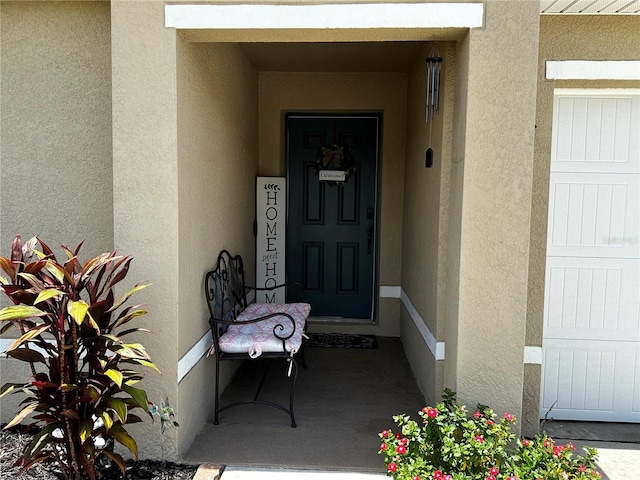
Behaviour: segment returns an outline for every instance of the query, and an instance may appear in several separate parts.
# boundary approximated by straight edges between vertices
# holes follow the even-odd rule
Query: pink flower
[[[440,470],[436,470],[433,475],[436,480],[440,480],[443,479],[443,472]]]
[[[474,437],[474,440],[480,443],[483,443],[484,441],[483,437],[479,435],[478,435]]]
[[[402,434],[399,432],[395,434],[395,438],[399,440],[402,438]]]
[[[526,439],[524,439],[522,440],[522,444],[524,447],[528,447],[530,445],[530,441]]]
[[[515,476],[510,476],[505,479],[507,480],[518,480],[517,476],[513,475]]]
[[[420,480],[420,477],[416,475],[417,476],[413,476],[411,480]]]
[[[576,449],[575,445],[571,442],[570,442],[566,445],[573,451],[577,450]]]
[[[489,470],[490,475],[494,476],[498,475],[499,471],[498,468],[497,468],[494,467]]]
[[[379,449],[382,451],[386,450],[387,446],[387,445],[383,443],[381,444]]]
[[[446,474],[443,478],[443,480],[453,480],[453,477],[452,476],[447,474],[447,476]]]
[[[582,465],[578,467],[578,470],[581,472],[586,472],[586,467]]]
[[[486,480],[496,480],[496,477],[492,475],[491,475],[487,477]]]
[[[381,433],[381,437],[383,438],[387,438],[389,434],[389,431],[387,430],[383,430]]]
[[[482,414],[478,409],[474,414],[474,418],[476,418],[476,419],[481,417],[482,415]]]
[[[397,466],[394,462],[388,464],[387,469],[389,472],[393,473],[397,470]]]
[[[400,454],[405,454],[406,452],[406,447],[403,445],[398,445],[396,448],[396,452]]]
[[[505,412],[504,417],[508,422],[513,422],[515,418],[512,414],[508,413],[506,413]]]
[[[487,422],[486,422],[488,426],[490,426],[494,425],[494,423],[491,419],[487,419]]]
[[[548,447],[553,444],[552,443],[550,440],[551,439],[545,439],[543,443],[543,445],[546,447]]]
[[[562,453],[565,449],[565,447],[559,446],[554,446],[553,448],[553,452],[554,456],[559,457],[560,457]]]
[[[438,414],[438,413],[437,409],[426,407],[424,409],[423,407],[423,412],[430,418],[435,418]]]
[[[406,446],[408,444],[409,440],[405,437],[400,440],[401,444]]]

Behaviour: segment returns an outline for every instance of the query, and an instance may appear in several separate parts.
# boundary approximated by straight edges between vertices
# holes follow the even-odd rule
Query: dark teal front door
[[[380,119],[378,115],[346,116],[289,114],[286,118],[286,152],[288,187],[288,203],[286,249],[287,281],[300,281],[306,286],[304,294],[292,288],[288,291],[288,301],[305,301],[312,305],[311,315],[368,319],[373,318],[376,273],[377,221],[377,196]],[[346,181],[335,180],[343,175]]]

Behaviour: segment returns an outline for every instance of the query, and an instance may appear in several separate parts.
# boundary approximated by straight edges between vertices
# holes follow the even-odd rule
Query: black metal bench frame
[[[292,282],[267,288],[252,287],[245,284],[244,266],[240,255],[234,256],[224,249],[218,256],[215,269],[207,273],[205,279],[205,292],[210,315],[209,321],[213,336],[215,363],[215,401],[214,424],[219,425],[219,413],[232,407],[248,404],[259,404],[274,407],[290,415],[292,428],[296,428],[293,406],[295,389],[297,381],[298,369],[296,358],[298,353],[301,357],[305,368],[303,346],[296,355],[286,350],[286,341],[295,334],[296,324],[292,316],[286,313],[275,313],[254,318],[242,324],[260,322],[278,316],[285,321],[290,321],[293,328],[289,335],[283,336],[278,333],[283,330],[283,325],[277,324],[273,329],[274,336],[282,342],[282,351],[274,352],[263,352],[258,358],[269,359],[269,367],[272,360],[278,358],[284,359],[289,363],[288,374],[292,376],[288,407],[272,402],[258,399],[261,390],[269,370],[265,371],[252,400],[235,402],[224,406],[220,406],[220,393],[219,384],[220,362],[228,360],[244,360],[251,359],[248,353],[225,353],[219,347],[219,339],[236,320],[238,316],[247,306],[247,291],[270,291],[293,284],[302,287],[298,282]]]

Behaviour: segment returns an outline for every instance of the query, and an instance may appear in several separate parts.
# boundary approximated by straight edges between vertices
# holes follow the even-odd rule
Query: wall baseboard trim
[[[543,357],[543,351],[542,347],[534,346],[524,346],[524,364],[542,365]]]
[[[402,291],[400,286],[380,286],[379,293],[379,298],[396,298],[400,299]]]
[[[207,353],[211,347],[212,343],[212,333],[210,328],[187,353],[178,361],[177,378],[179,384],[183,379]]]
[[[421,335],[425,343],[436,361],[445,360],[445,342],[438,342],[420,315],[411,302],[408,296],[400,286],[380,286],[380,298],[400,298],[403,304]],[[177,380],[179,384],[207,353],[212,345],[212,334],[209,330],[179,359],[177,373]],[[524,346],[524,364],[533,365],[542,365],[543,355],[543,347],[533,346]],[[8,349],[15,339],[11,338],[0,338],[0,357],[7,357],[3,352]]]
[[[445,342],[438,342],[420,315],[411,302],[407,294],[402,289],[401,294],[401,298],[402,302],[430,351],[436,361],[443,360],[445,359]]]

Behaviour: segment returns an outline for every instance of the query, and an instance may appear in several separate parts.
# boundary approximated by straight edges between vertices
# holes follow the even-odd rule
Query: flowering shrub
[[[516,418],[508,413],[499,419],[488,406],[481,405],[470,415],[464,406],[455,404],[455,393],[445,389],[442,402],[435,407],[425,407],[418,413],[422,419],[422,426],[406,415],[393,416],[399,431],[385,430],[379,434],[382,442],[378,453],[384,455],[388,475],[397,480],[597,480],[602,475],[595,469],[596,450],[587,448],[587,456],[574,455],[574,445],[556,445],[551,438],[544,435],[531,440],[525,439],[516,440],[511,428],[516,422]]]

